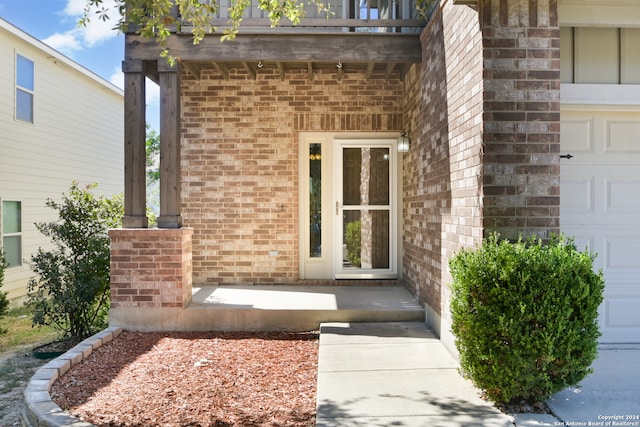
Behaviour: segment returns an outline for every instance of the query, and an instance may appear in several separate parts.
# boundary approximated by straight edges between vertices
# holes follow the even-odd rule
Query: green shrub
[[[110,244],[108,229],[119,227],[124,211],[121,197],[116,196],[111,199],[96,196],[90,191],[95,185],[81,189],[75,181],[67,194],[63,195],[61,204],[48,198],[46,205],[58,211],[59,220],[55,222],[36,224],[36,228],[53,242],[54,250],[46,251],[41,248],[31,259],[32,267],[37,276],[30,280],[28,290],[28,304],[32,307],[34,315],[33,322],[39,325],[52,325],[67,337],[84,338],[106,326],[109,300],[110,258]]]
[[[462,250],[449,261],[453,278],[451,307],[453,331],[460,356],[461,373],[486,393],[487,398],[497,403],[506,403],[516,400],[542,400],[568,386],[576,384],[591,372],[590,366],[597,355],[597,340],[600,335],[597,320],[598,308],[602,301],[604,285],[602,272],[593,273],[593,256],[586,252],[578,252],[572,240],[563,236],[555,237],[546,244],[533,238],[512,243],[493,235],[475,250]]]
[[[8,264],[4,255],[4,253],[0,248],[0,289],[4,283],[4,279],[5,269],[7,268]],[[0,316],[4,315],[7,311],[9,306],[9,301],[7,297],[7,293],[0,290]],[[6,333],[8,329],[0,328],[0,335]]]
[[[346,229],[346,235],[347,257],[348,261],[355,266],[361,267],[361,222],[359,221],[348,222]]]

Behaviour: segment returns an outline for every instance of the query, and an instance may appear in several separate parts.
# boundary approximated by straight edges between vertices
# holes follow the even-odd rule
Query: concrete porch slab
[[[205,331],[214,330],[237,331],[276,330],[302,331],[318,329],[322,322],[378,322],[425,321],[425,311],[408,290],[400,286],[306,286],[275,285],[271,286],[216,286],[194,287],[191,304],[185,308],[117,308],[110,311],[110,325],[138,331]]]

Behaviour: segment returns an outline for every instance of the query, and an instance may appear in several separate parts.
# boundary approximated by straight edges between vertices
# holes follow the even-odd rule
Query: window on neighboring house
[[[16,108],[15,112],[17,120],[33,123],[34,109],[34,62],[18,54],[16,54],[16,93],[15,104]]]
[[[2,201],[2,207],[1,216],[0,216],[2,243],[1,247],[9,264],[9,268],[14,267],[22,266],[22,236],[21,223],[22,219],[21,210],[21,202],[17,201]]]

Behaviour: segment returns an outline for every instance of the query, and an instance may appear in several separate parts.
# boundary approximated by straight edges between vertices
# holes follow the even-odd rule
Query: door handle
[[[336,215],[339,215],[340,211],[341,205],[338,200],[337,202],[336,200]]]

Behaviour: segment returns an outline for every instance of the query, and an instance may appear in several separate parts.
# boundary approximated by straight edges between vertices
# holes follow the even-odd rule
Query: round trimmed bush
[[[460,251],[449,261],[453,278],[451,307],[452,327],[460,357],[461,373],[484,391],[487,398],[495,403],[506,403],[517,400],[542,400],[567,387],[576,384],[591,372],[590,366],[597,355],[597,340],[600,335],[597,319],[599,306],[603,299],[604,282],[602,272],[593,272],[593,255],[577,250],[572,240],[560,235],[545,243],[534,238],[512,242],[502,240],[494,233],[477,249]]]

